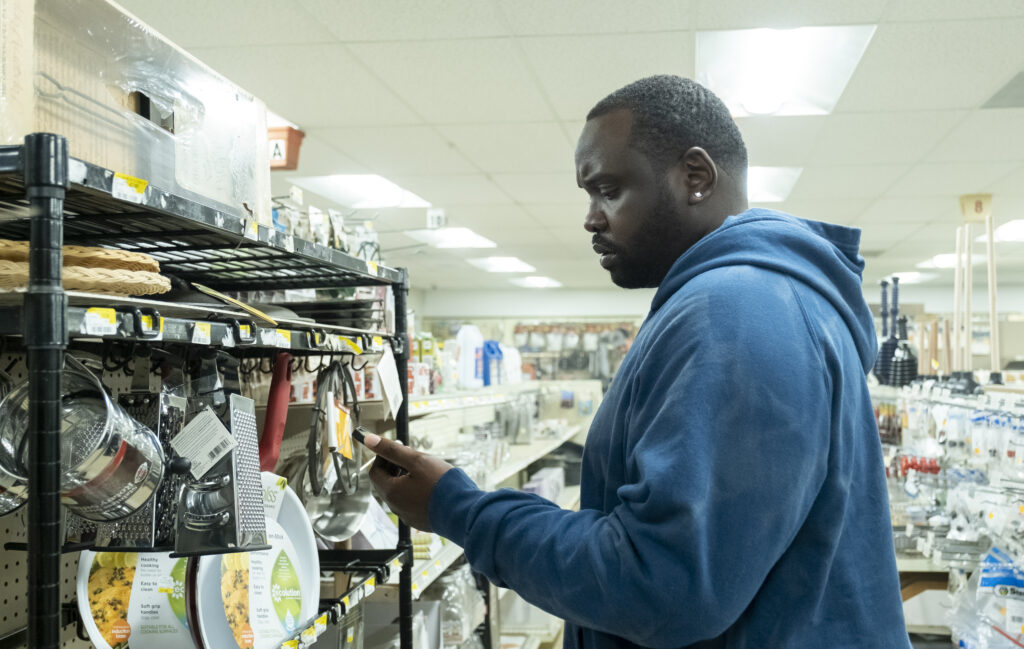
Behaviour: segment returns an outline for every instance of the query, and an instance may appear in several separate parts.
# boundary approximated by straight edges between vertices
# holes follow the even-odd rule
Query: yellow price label
[[[373,336],[372,340],[375,346],[383,346],[384,342],[384,341],[383,337],[379,336]]]
[[[298,640],[289,640],[282,643],[281,646],[282,649],[298,649],[299,644]]]
[[[315,642],[317,636],[315,627],[308,627],[301,632],[300,636],[302,643],[310,643]]]
[[[244,337],[247,338],[251,337],[251,329],[250,325],[244,324],[240,324],[239,327],[240,334]]]
[[[348,627],[346,635],[346,644],[350,644],[354,642],[354,627]]]
[[[259,236],[259,225],[257,221],[253,220],[249,220],[246,225],[245,233],[245,237],[253,240],[258,240]]]
[[[282,346],[291,347],[292,332],[290,330],[282,329],[275,329],[280,338],[282,342]]]
[[[140,319],[144,329],[147,329],[151,331],[154,330],[154,324],[152,316],[146,315],[142,315]],[[161,316],[156,324],[156,331],[162,332],[164,328],[164,318]]]
[[[341,600],[346,610],[349,608],[350,604],[350,600],[349,596],[345,596]]]
[[[357,354],[362,354],[363,352],[362,348],[359,344],[352,340],[344,337],[340,337],[341,342],[347,346],[353,351]]]
[[[373,275],[377,275],[379,267],[377,263],[372,261],[368,261],[367,264],[369,270]]]
[[[193,331],[192,340],[193,344],[210,344],[212,340],[212,325],[208,322],[197,322],[194,327]]]

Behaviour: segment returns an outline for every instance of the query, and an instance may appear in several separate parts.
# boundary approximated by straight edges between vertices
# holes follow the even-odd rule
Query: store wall
[[[632,290],[578,290],[550,289],[489,291],[469,290],[436,290],[423,292],[422,308],[416,312],[423,317],[440,318],[573,318],[606,317],[643,318],[648,312],[654,293],[654,289]]]

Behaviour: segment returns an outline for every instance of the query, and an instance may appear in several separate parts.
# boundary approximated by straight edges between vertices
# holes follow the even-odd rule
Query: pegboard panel
[[[0,585],[0,636],[17,631],[27,625],[27,571],[26,552],[2,549],[9,542],[26,542],[26,529],[27,507],[23,507],[10,514],[0,517]],[[61,581],[61,592],[62,602],[75,601],[79,553],[70,553],[62,556]],[[16,385],[27,379],[27,370],[22,353],[2,353],[0,357],[0,370],[4,370]],[[76,634],[76,626],[73,622],[62,629],[62,649],[88,649],[94,646],[91,642],[80,640]],[[103,381],[116,393],[130,388],[131,377],[122,372],[116,373],[104,372]],[[78,357],[89,357],[75,352]]]

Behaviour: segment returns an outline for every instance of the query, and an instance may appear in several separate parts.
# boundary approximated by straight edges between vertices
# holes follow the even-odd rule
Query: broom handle
[[[973,283],[972,260],[972,244],[970,224],[964,223],[964,240],[965,260],[964,281],[965,285],[964,292],[964,353],[964,369],[968,372],[973,372],[972,343],[972,287]]]
[[[996,307],[996,275],[993,216],[990,212],[986,217],[987,268],[989,307],[990,349],[990,371],[995,372],[1001,371],[999,336]]]
[[[938,349],[938,337],[939,321],[935,320],[930,324],[929,339],[929,350],[930,366],[928,369],[928,374],[936,370],[935,365],[939,362]],[[948,374],[948,364],[944,369]]]
[[[963,230],[962,226],[958,226],[956,230],[954,288],[953,329],[953,341],[952,352],[947,352],[951,362],[950,369],[955,372],[961,369],[960,363],[962,359],[961,350],[961,336],[962,278]],[[949,344],[947,328],[947,350],[950,350]]]

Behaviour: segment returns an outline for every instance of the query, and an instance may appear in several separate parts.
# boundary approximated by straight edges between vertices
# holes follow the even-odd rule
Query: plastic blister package
[[[0,144],[20,144],[29,132],[51,132],[66,136],[73,156],[241,218],[254,218],[270,226],[270,184],[265,105],[108,0],[0,0]]]

